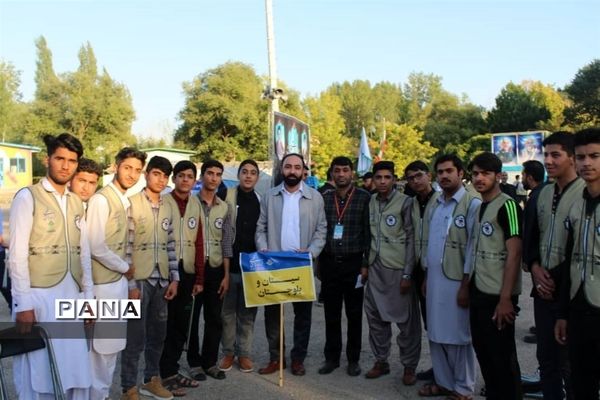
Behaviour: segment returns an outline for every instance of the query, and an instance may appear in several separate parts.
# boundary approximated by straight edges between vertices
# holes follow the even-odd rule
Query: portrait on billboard
[[[516,165],[517,161],[517,156],[516,152],[517,148],[517,135],[497,135],[493,137],[493,147],[492,151],[499,157],[503,164]]]
[[[530,160],[535,160],[543,162],[543,152],[542,150],[543,134],[540,132],[533,133],[519,134],[518,139],[518,156],[520,164]]]

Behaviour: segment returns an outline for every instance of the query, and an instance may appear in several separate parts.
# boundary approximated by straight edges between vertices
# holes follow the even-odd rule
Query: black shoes
[[[349,362],[348,366],[347,367],[347,374],[350,376],[356,376],[360,375],[361,371],[361,369],[358,363],[359,362]]]
[[[324,375],[329,374],[334,371],[334,370],[340,366],[339,362],[330,361],[326,361],[323,365],[318,371],[319,374]]]
[[[416,376],[418,380],[427,381],[433,381],[434,379],[433,367],[429,369],[424,371],[417,372]]]

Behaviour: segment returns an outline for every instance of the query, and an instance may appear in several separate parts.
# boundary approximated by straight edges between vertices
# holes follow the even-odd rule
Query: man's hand
[[[229,288],[229,276],[227,273],[222,280],[218,291],[219,297],[222,300],[227,292]]]
[[[402,278],[400,284],[400,293],[403,294],[403,295],[408,293],[412,285],[412,281],[410,279],[406,279]]]
[[[129,270],[124,274],[128,281],[134,278],[135,268],[133,265],[130,265]]]
[[[554,335],[557,342],[561,345],[566,345],[567,343],[568,338],[567,331],[567,320],[563,319],[557,319],[554,329]]]
[[[468,283],[463,282],[459,288],[457,295],[457,305],[462,308],[468,308],[469,306],[469,288]]]
[[[141,299],[141,292],[139,288],[134,288],[129,290],[129,299]]]
[[[204,289],[203,285],[198,284],[194,284],[192,290],[192,296],[196,296],[197,294],[202,293]]]
[[[548,300],[552,299],[553,294],[555,289],[555,284],[548,270],[547,270],[536,263],[532,265],[531,271],[533,278],[533,282],[535,286],[537,292],[539,296],[543,299]]]
[[[167,300],[171,300],[175,297],[176,297],[178,289],[178,281],[172,281],[168,286],[165,294],[164,297]]]
[[[501,298],[496,307],[494,314],[492,318],[496,323],[498,330],[504,329],[505,324],[513,324],[516,316],[512,302],[510,299],[503,299]]]
[[[29,310],[16,313],[16,323],[17,333],[25,334],[31,332],[32,326],[36,321],[35,314],[34,310]]]
[[[360,273],[361,277],[361,281],[364,285],[367,282],[368,278],[368,268],[366,267],[361,267]]]

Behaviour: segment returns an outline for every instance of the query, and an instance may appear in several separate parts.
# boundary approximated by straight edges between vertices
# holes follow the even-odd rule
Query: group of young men
[[[13,314],[19,330],[26,333],[34,322],[55,322],[55,299],[140,299],[142,318],[123,321],[68,321],[71,331],[93,331],[93,340],[52,338],[63,387],[69,399],[107,399],[120,352],[122,399],[137,399],[139,393],[161,400],[183,395],[207,376],[221,380],[236,362],[242,372],[253,372],[252,347],[256,308],[245,307],[239,260],[240,252],[267,251],[294,251],[311,253],[321,286],[325,317],[324,363],[317,373],[328,374],[339,368],[342,350],[342,308],[347,317],[346,372],[351,376],[361,375],[362,310],[367,317],[369,343],[376,362],[364,375],[371,380],[390,373],[392,324],[397,324],[404,385],[415,385],[421,350],[421,317],[429,340],[434,379],[419,390],[419,396],[442,396],[459,400],[473,398],[478,358],[488,399],[519,399],[522,395],[514,334],[521,283],[521,267],[531,272],[541,375],[544,397],[584,399],[598,398],[600,338],[600,286],[594,281],[594,269],[600,259],[594,252],[600,233],[596,206],[600,197],[600,129],[590,129],[574,134],[557,132],[544,140],[545,168],[553,183],[543,186],[544,166],[532,160],[523,165],[523,186],[532,192],[523,213],[517,202],[500,190],[502,163],[492,152],[476,155],[466,168],[456,155],[442,155],[435,160],[434,169],[441,192],[433,189],[431,172],[423,161],[413,161],[403,171],[414,198],[396,189],[394,162],[380,161],[373,166],[374,195],[354,185],[354,165],[348,157],[338,156],[331,161],[329,188],[320,193],[303,182],[305,162],[300,154],[286,154],[281,161],[282,183],[260,196],[254,189],[260,173],[256,161],[244,160],[238,168],[239,186],[227,190],[222,199],[217,194],[224,168],[216,159],[203,162],[200,173],[202,187],[198,195],[192,195],[197,173],[195,164],[183,160],[174,165],[159,155],[146,162],[146,154],[134,148],[124,148],[117,154],[114,180],[94,194],[102,170],[84,158],[81,143],[69,134],[45,137],[48,157],[47,175],[40,182],[18,192],[11,205],[9,269],[13,287]],[[15,358],[13,369],[19,399],[53,396],[46,351],[38,350]],[[312,322],[312,302],[295,302],[291,373],[303,376]],[[261,374],[275,373],[280,366],[278,306],[265,306],[265,327],[269,350],[269,363],[257,371]],[[147,184],[140,193],[125,195],[143,173]],[[142,384],[138,384],[139,357],[143,351],[145,360]],[[185,374],[178,363],[184,350],[190,370]],[[200,314],[204,305],[203,339],[200,345]],[[164,195],[171,174],[175,189]],[[462,183],[469,172],[472,186]]]

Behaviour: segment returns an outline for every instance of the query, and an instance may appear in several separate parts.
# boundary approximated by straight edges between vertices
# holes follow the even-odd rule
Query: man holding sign
[[[325,244],[327,225],[322,198],[319,193],[302,182],[304,160],[300,154],[291,153],[284,156],[281,163],[283,182],[269,191],[261,202],[261,211],[256,230],[256,247],[261,251],[283,251],[310,252],[313,259],[319,255]],[[312,302],[293,302],[295,316],[294,325],[294,346],[291,351],[292,363],[292,373],[299,376],[306,374],[303,363],[307,353],[311,324]],[[280,305],[265,306],[265,326],[271,360],[267,366],[259,370],[259,374],[270,374],[276,372],[279,368]]]

